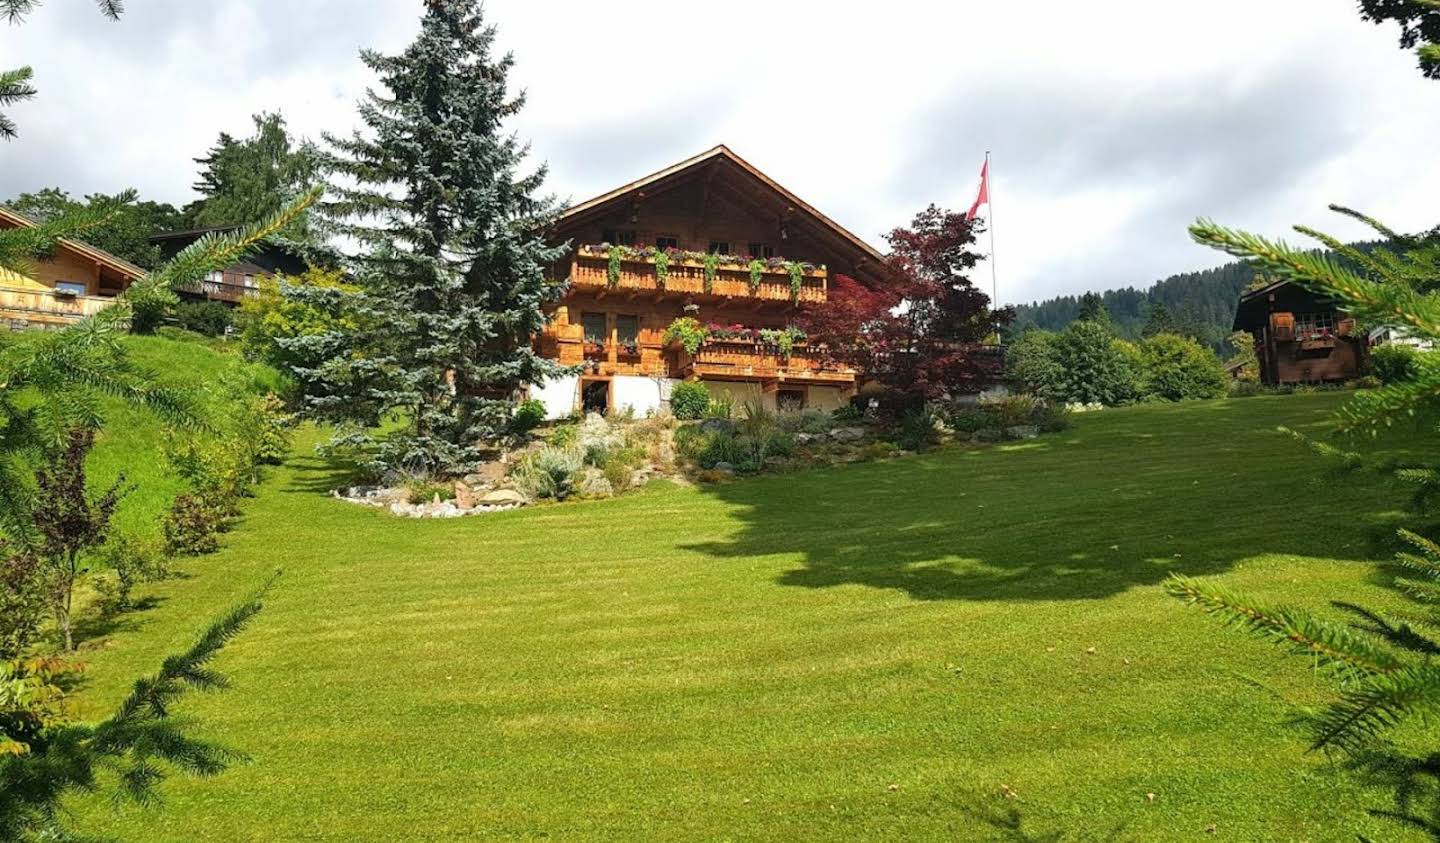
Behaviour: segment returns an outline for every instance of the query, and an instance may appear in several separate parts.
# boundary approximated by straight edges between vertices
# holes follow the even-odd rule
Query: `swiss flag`
[[[982,166],[979,191],[977,196],[966,216],[967,221],[972,221],[977,217],[979,209],[983,205],[988,205],[989,200],[988,179],[988,157],[986,161]]]

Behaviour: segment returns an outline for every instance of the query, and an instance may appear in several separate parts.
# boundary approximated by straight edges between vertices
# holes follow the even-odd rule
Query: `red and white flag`
[[[989,203],[988,170],[988,156],[986,161],[982,166],[980,185],[978,194],[974,202],[966,215],[966,221],[972,221],[977,217],[980,207]]]

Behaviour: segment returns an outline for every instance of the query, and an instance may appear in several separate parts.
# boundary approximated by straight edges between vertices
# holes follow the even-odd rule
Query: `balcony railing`
[[[201,280],[181,285],[180,291],[202,296],[207,299],[230,302],[239,302],[245,297],[259,292],[259,282],[262,276],[248,275],[241,273],[226,272],[214,274]]]
[[[49,290],[37,290],[32,288],[0,287],[0,319],[9,322],[32,322],[48,324],[61,324],[75,321],[94,314],[115,301],[113,297],[64,294]]]
[[[619,275],[613,282],[609,276],[609,260],[607,254],[582,247],[571,262],[570,275],[572,284],[577,288],[645,292],[657,295],[679,295],[691,297],[739,298],[801,303],[821,303],[827,299],[828,274],[824,266],[805,269],[798,291],[793,289],[789,273],[783,268],[766,268],[757,284],[753,283],[748,267],[729,265],[719,266],[711,283],[707,286],[704,266],[698,262],[675,260],[669,264],[665,280],[661,283],[653,259],[627,257],[621,260]]]
[[[738,339],[707,339],[693,356],[681,348],[676,347],[677,365],[673,375],[679,377],[696,376],[721,380],[770,380],[809,383],[854,384],[855,369],[827,359],[823,349],[797,342],[786,357],[778,348],[759,341]]]

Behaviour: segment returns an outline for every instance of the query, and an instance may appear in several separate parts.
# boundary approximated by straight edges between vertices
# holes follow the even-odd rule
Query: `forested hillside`
[[[1173,321],[1181,330],[1218,350],[1224,351],[1224,341],[1229,336],[1239,294],[1255,279],[1255,268],[1248,263],[1236,262],[1213,269],[1174,275],[1156,283],[1146,291],[1128,287],[1105,291],[1101,296],[1119,335],[1129,338],[1139,338],[1157,303],[1164,305]],[[1014,335],[1032,327],[1058,331],[1070,323],[1080,311],[1081,295],[1069,295],[1017,307],[1017,317],[1011,329]]]

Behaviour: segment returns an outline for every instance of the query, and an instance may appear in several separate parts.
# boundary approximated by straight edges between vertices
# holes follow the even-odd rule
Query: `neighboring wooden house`
[[[211,273],[209,277],[188,285],[180,290],[181,294],[190,298],[215,300],[228,304],[237,304],[247,295],[256,291],[262,279],[277,274],[299,275],[307,269],[305,261],[282,246],[266,243],[246,259]],[[160,248],[162,259],[168,260],[207,234],[221,234],[238,230],[239,226],[225,226],[161,233],[151,237],[150,241]]]
[[[95,312],[112,303],[115,297],[132,283],[145,275],[145,270],[127,261],[77,240],[61,239],[50,256],[34,261],[32,271],[26,274],[0,269],[0,329],[61,328]],[[36,226],[34,220],[0,206],[0,230]]]
[[[1334,382],[1346,381],[1362,374],[1366,354],[1364,336],[1357,333],[1355,320],[1337,308],[1333,302],[1288,281],[1282,281],[1242,294],[1232,330],[1249,332],[1255,339],[1261,381],[1269,385]]]
[[[553,233],[554,241],[571,243],[570,257],[554,269],[554,277],[572,282],[537,345],[543,355],[569,365],[583,365],[583,373],[530,389],[556,418],[579,409],[653,411],[664,405],[675,382],[702,379],[714,394],[736,401],[757,400],[769,407],[837,407],[854,393],[855,371],[826,359],[819,349],[798,341],[787,355],[760,337],[761,329],[784,329],[792,323],[801,305],[820,305],[827,300],[829,278],[841,272],[868,284],[882,283],[885,269],[881,254],[722,145],[573,207],[561,214]],[[609,244],[716,254],[735,258],[721,263],[709,279],[702,261],[675,251],[662,280],[654,257],[627,255],[612,274]],[[663,337],[673,320],[688,315],[719,328],[693,356]],[[806,264],[795,284],[786,262]],[[755,278],[749,266],[756,257],[767,265]]]

